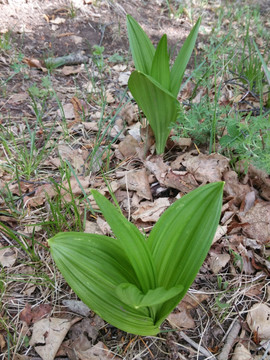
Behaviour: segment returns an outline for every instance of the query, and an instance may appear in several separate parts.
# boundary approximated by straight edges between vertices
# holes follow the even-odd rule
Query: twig
[[[198,351],[203,355],[210,359],[216,360],[214,359],[216,359],[214,355],[211,352],[199,345],[187,336],[184,332],[180,331],[179,335],[194,348]]]
[[[88,63],[89,59],[89,56],[81,53],[73,53],[66,56],[59,57],[53,58],[48,58],[44,60],[46,67],[51,66],[55,67],[56,68],[65,65],[75,65],[84,63]]]
[[[230,352],[234,344],[235,340],[238,335],[239,331],[240,331],[241,327],[240,321],[237,320],[232,327],[227,337],[226,343],[225,344],[221,352],[218,356],[218,360],[227,360]]]

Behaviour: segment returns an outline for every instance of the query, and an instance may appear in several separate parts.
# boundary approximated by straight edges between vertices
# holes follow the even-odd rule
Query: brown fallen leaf
[[[38,187],[33,197],[24,196],[24,204],[31,207],[37,207],[43,205],[47,198],[47,197],[52,198],[58,194],[55,188],[55,185],[51,184],[45,184]],[[75,177],[71,177],[69,181],[70,182],[66,181],[61,184],[61,190],[60,192],[64,200],[68,202],[72,199],[69,188],[69,182],[72,190],[73,195],[80,195],[83,193],[81,187],[85,190],[89,188],[90,181],[89,177],[85,178],[86,177],[78,177],[80,182],[80,186]]]
[[[93,121],[89,122],[82,122],[83,126],[84,126],[85,130],[90,131],[98,131],[99,129],[98,125],[96,121]]]
[[[6,342],[4,337],[3,334],[0,333],[0,350],[3,351],[6,346]]]
[[[194,176],[190,173],[186,171],[169,171],[166,176],[163,182],[164,185],[169,188],[173,188],[178,190],[183,193],[187,193],[193,190],[198,187],[198,184]]]
[[[190,310],[195,308],[199,306],[201,303],[209,298],[209,295],[206,293],[201,293],[197,292],[199,293],[187,293],[181,301],[181,302],[178,306],[179,309],[183,309]]]
[[[177,139],[173,139],[174,144],[183,149],[185,149],[189,148],[192,144],[192,139],[190,138],[175,138]]]
[[[49,304],[41,304],[37,306],[32,308],[30,304],[26,303],[25,308],[21,311],[20,316],[20,320],[26,322],[27,325],[33,324],[50,314],[52,310],[52,306]]]
[[[67,76],[80,73],[82,70],[81,66],[64,66],[61,71],[63,75]]]
[[[190,311],[198,306],[200,303],[209,298],[209,294],[200,293],[196,293],[198,294],[186,294],[180,303],[177,307],[175,311],[168,316],[167,319],[172,325],[178,328],[183,328],[188,329],[195,328],[195,323],[191,315]]]
[[[154,133],[150,125],[149,125],[142,127],[141,125],[140,130],[140,136],[143,141],[144,146],[147,152],[150,149],[153,144],[155,144],[155,138]]]
[[[88,350],[84,351],[78,351],[77,349],[77,354],[80,360],[108,360],[112,359],[116,360],[120,360],[120,358],[118,357],[107,348],[102,342],[98,342],[98,343]]]
[[[261,244],[269,241],[270,237],[270,203],[265,201],[259,201],[250,209],[244,214],[239,214],[239,218],[242,223],[247,223],[248,225],[243,228],[243,234],[250,238],[255,239]]]
[[[37,59],[33,58],[24,58],[23,61],[26,65],[27,64],[29,67],[34,68],[32,67],[40,69],[44,72],[47,72],[48,71],[44,64],[45,63]]]
[[[14,355],[13,360],[31,360],[34,358],[25,355],[15,354]]]
[[[74,107],[72,103],[67,103],[62,106],[62,109],[58,109],[57,112],[56,111],[58,117],[62,118],[63,114],[65,118],[65,119],[70,120],[74,119],[76,115],[75,116],[75,112]],[[64,114],[61,113],[63,112]]]
[[[130,125],[137,121],[137,117],[138,109],[137,105],[131,104],[133,103],[129,103],[122,107],[122,108],[120,111],[119,115],[123,120],[127,122],[128,125]]]
[[[235,202],[237,205],[241,203],[247,194],[251,192],[251,189],[249,185],[245,184],[241,184],[239,181],[238,176],[236,172],[231,170],[224,173],[224,182],[225,180],[224,193],[228,196],[232,196],[235,198]]]
[[[166,164],[164,162],[161,156],[154,156],[145,161],[145,167],[153,174],[154,174],[160,185],[168,188],[172,188],[177,189],[183,193],[187,193],[191,191],[199,185],[192,174],[185,171],[174,171]]]
[[[59,144],[58,147],[58,151],[60,158],[64,161],[66,160],[70,162],[74,169],[77,174],[82,174],[82,173],[85,169],[84,170],[85,161],[80,150],[81,149],[73,149],[67,144]]]
[[[135,220],[141,219],[144,222],[157,222],[160,217],[161,214],[170,206],[170,202],[168,198],[159,198],[152,202],[147,201],[143,203],[142,203],[138,209],[132,214],[132,218]]]
[[[118,83],[122,86],[126,86],[128,83],[129,78],[131,73],[130,71],[128,71],[124,72],[120,73],[120,74],[118,78]]]
[[[243,344],[239,343],[238,343],[235,348],[233,353],[232,358],[231,360],[253,360],[253,358],[250,352]]]
[[[103,235],[103,233],[98,225],[94,222],[86,220],[85,223],[85,228],[84,232],[86,233],[95,234],[99,234]]]
[[[104,328],[105,323],[97,314],[92,318],[85,318],[80,321],[72,326],[69,332],[69,337],[72,341],[77,352],[78,351],[84,351],[90,349],[98,337],[99,331],[103,326]]]
[[[137,149],[139,146],[139,144],[137,140],[132,136],[128,134],[122,142],[121,141],[118,147],[119,150],[123,156],[128,158],[129,157],[136,155],[137,151]]]
[[[223,268],[227,265],[230,260],[230,255],[228,254],[218,254],[210,253],[210,264],[209,262],[210,268],[214,274],[218,274],[222,268]]]
[[[123,178],[119,180],[122,189],[123,188],[129,190],[136,191],[139,196],[146,199],[151,200],[152,200],[152,195],[148,179],[148,176],[145,169],[143,168],[139,170],[133,170],[126,172],[124,177]]]
[[[258,189],[259,191],[260,196],[264,199],[270,201],[270,178],[269,174],[268,174],[262,170],[257,169],[257,168],[252,165],[249,165],[248,171],[248,175],[252,182],[252,185]]]
[[[108,89],[106,92],[106,102],[109,104],[111,104],[115,102],[115,99],[112,94]]]
[[[73,312],[77,313],[79,315],[86,317],[90,314],[90,310],[88,306],[83,303],[82,301],[78,300],[63,300],[62,302],[64,306],[65,306]]]
[[[14,94],[9,98],[8,103],[20,103],[25,101],[29,98],[29,94],[26,92],[22,92],[20,93]]]
[[[35,186],[35,184],[29,183],[22,181],[18,182],[16,182],[12,184],[11,183],[8,187],[11,193],[19,196],[26,193],[31,192],[34,190]]]
[[[229,167],[229,159],[219,154],[215,153],[210,155],[200,154],[197,156],[191,156],[185,159],[182,164],[185,166],[187,171],[193,174],[193,175],[197,181],[204,184],[208,182],[210,183],[222,180],[223,174]]]
[[[195,323],[189,311],[185,310],[181,310],[183,311],[175,312],[171,313],[167,318],[167,319],[173,327],[189,329],[195,328]]]
[[[75,119],[73,123],[71,124],[74,124],[74,122],[80,122],[82,121],[82,117],[84,112],[83,107],[80,101],[77,97],[75,97],[75,96],[71,98],[71,102],[74,110]],[[69,128],[73,125],[69,124],[68,126]]]
[[[246,194],[244,199],[240,207],[240,212],[244,212],[245,213],[254,206],[255,201],[256,199],[256,195],[255,191],[251,191]]]
[[[61,344],[67,333],[72,325],[80,320],[80,318],[76,318],[71,321],[67,319],[53,318],[49,318],[40,320],[34,324],[31,338],[29,344],[35,348],[35,350],[43,360],[54,360],[56,354]]]
[[[265,271],[269,276],[270,272],[270,261],[267,260],[262,257],[254,252],[253,251],[253,255],[252,264],[255,269]]]
[[[42,185],[37,188],[35,193],[33,197],[27,196],[24,197],[24,205],[26,205],[32,207],[37,207],[43,205],[47,197],[51,198],[55,196],[56,195],[56,191],[54,186],[51,184],[45,184],[43,185]]]
[[[96,223],[98,226],[103,235],[108,235],[106,236],[112,235],[112,233],[111,229],[109,225],[105,220],[98,216],[96,220]]]
[[[16,248],[6,247],[2,247],[0,244],[0,263],[2,266],[3,267],[11,267],[16,262],[17,258],[17,252]]]
[[[218,225],[218,228],[217,229],[213,240],[212,243],[213,244],[220,240],[222,237],[222,236],[226,235],[227,231],[227,225],[221,226],[223,225]]]
[[[254,304],[249,311],[246,319],[249,327],[253,333],[256,333],[261,340],[270,340],[270,307],[263,303],[259,303],[261,304]]]

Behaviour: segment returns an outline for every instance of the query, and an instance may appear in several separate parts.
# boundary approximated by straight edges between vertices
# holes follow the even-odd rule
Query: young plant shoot
[[[115,238],[94,234],[72,232],[68,233],[60,233],[48,240],[51,253],[58,267],[69,285],[84,303],[106,321],[124,331],[138,335],[155,335],[160,332],[159,328],[170,312],[176,307],[187,291],[194,280],[209,250],[219,222],[222,203],[223,182],[216,182],[198,188],[175,202],[164,212],[147,237],[141,233],[135,225],[128,221],[112,203],[94,189],[92,193],[103,215],[113,231]]]
[[[201,20],[200,17],[185,41],[172,67],[170,69],[170,60],[167,47],[167,37],[165,33],[155,49],[149,38],[137,22],[129,15],[127,17],[127,27],[130,46],[136,70],[131,75],[128,82],[128,86],[135,100],[144,113],[154,133],[156,142],[156,150],[159,155],[164,152],[166,144],[170,131],[170,125],[176,122],[180,104],[177,99],[178,94],[185,70],[195,45],[196,40]]]

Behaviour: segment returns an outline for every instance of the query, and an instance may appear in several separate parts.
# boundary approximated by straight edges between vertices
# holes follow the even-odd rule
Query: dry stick
[[[240,331],[241,327],[240,321],[237,320],[234,324],[229,333],[225,344],[221,352],[218,357],[218,360],[227,360],[229,356],[229,354],[234,344],[235,340],[238,335],[239,331]]]
[[[48,58],[44,60],[45,65],[48,66],[59,67],[65,65],[75,65],[79,64],[88,63],[89,59],[89,56],[81,53],[73,53],[66,56],[59,57],[53,58]]]
[[[184,332],[180,331],[179,335],[194,348],[199,351],[202,355],[206,356],[207,358],[215,360],[216,359],[214,355],[212,353],[201,346],[199,345],[187,336]]]

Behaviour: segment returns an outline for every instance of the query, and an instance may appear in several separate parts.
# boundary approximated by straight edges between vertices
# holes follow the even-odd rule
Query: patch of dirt
[[[104,46],[106,53],[111,54],[128,50],[128,42],[126,32],[126,14],[131,14],[142,26],[155,44],[165,32],[168,36],[168,43],[170,47],[180,46],[191,29],[191,24],[181,21],[172,22],[168,17],[168,9],[155,1],[150,2],[136,1],[122,1],[121,4],[103,1],[98,2],[98,7],[80,0],[73,1],[74,18],[70,3],[62,0],[52,1],[28,0],[10,0],[0,6],[1,20],[0,33],[11,31],[18,44],[26,56],[38,57],[42,58],[49,55],[62,56],[80,51],[91,54],[91,49],[94,44]]]

